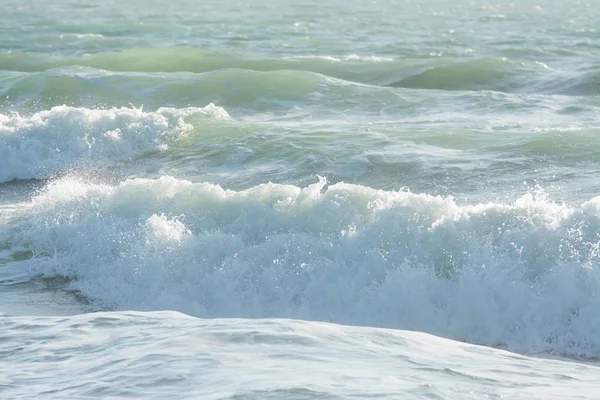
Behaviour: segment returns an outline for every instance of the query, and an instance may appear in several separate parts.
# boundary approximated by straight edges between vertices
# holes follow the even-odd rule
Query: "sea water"
[[[442,399],[520,398],[527,399],[600,398],[600,63],[600,2],[423,0],[231,1],[5,1],[0,14],[0,398],[60,398],[361,399],[368,397]]]

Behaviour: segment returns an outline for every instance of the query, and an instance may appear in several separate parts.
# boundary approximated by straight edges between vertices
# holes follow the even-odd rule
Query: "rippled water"
[[[66,397],[341,398],[385,397],[438,398],[594,398],[600,353],[600,183],[600,123],[599,2],[358,1],[294,2],[171,1],[83,2],[4,1],[0,21],[0,318],[3,328],[0,351],[10,365],[0,369],[0,388],[12,398]]]

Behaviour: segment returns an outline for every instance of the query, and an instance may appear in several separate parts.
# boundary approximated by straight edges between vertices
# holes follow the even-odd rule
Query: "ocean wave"
[[[373,68],[386,70],[383,64],[405,62],[387,57],[380,57],[373,55],[364,56],[353,54],[338,57],[329,55],[306,55],[278,58],[261,58],[223,51],[213,51],[191,48],[172,47],[174,48],[140,48],[125,50],[118,52],[100,52],[87,54],[76,57],[56,57],[52,55],[14,52],[0,53],[0,69],[9,71],[40,72],[50,69],[69,67],[77,65],[117,72],[188,72],[199,73],[229,68],[246,69],[258,71],[269,71],[285,69],[292,69],[319,72],[333,71],[335,75],[349,73],[362,66],[369,70]]]
[[[184,119],[194,115],[201,115],[213,118],[229,118],[227,111],[211,104],[203,108],[192,107],[183,109],[163,108],[153,111],[144,111],[140,108],[126,108],[94,109],[60,106],[29,115],[16,113],[0,114],[0,183],[18,179],[47,178],[68,169],[128,160],[149,153],[168,149],[169,143],[189,131],[191,127]]]
[[[0,69],[8,71],[37,72],[79,66],[118,72],[173,73],[183,72],[202,73],[226,69],[239,69],[255,71],[270,71],[287,70],[312,72],[362,84],[408,88],[446,90],[491,90],[501,92],[522,93],[557,94],[580,96],[590,96],[598,93],[598,71],[586,69],[565,71],[557,70],[539,60],[531,59],[497,57],[453,56],[433,56],[426,54],[420,57],[405,57],[393,58],[375,55],[352,55],[340,56],[311,54],[280,58],[261,58],[224,51],[211,51],[190,48],[173,47],[169,48],[141,48],[125,50],[120,52],[102,52],[73,57],[58,58],[52,55],[25,53],[0,53]]]
[[[262,184],[243,191],[227,190],[219,186],[164,177],[155,180],[143,179],[127,180],[115,186],[94,184],[66,178],[55,181],[12,216],[4,231],[8,248],[33,254],[20,264],[31,277],[69,277],[67,289],[77,291],[99,309],[176,310],[200,317],[284,317],[416,330],[465,341],[532,353],[545,352],[583,356],[600,355],[600,288],[599,263],[600,196],[575,207],[555,203],[540,193],[528,193],[514,202],[460,205],[455,199],[401,191],[382,191],[363,186],[340,183],[328,186],[324,179],[305,188],[288,185]]]
[[[69,104],[87,107],[91,104],[104,104],[117,107],[132,104],[158,108],[165,105],[187,107],[191,104],[216,103],[245,110],[273,110],[279,108],[288,108],[293,101],[310,101],[328,94],[320,93],[323,88],[355,87],[359,85],[311,72],[290,70],[258,71],[231,68],[196,74],[181,73],[168,75],[157,73],[113,72],[84,67],[52,70],[35,73],[13,73],[4,80],[4,85],[0,90],[0,98],[6,98],[5,103],[25,109],[49,108],[57,104]]]
[[[414,72],[388,84],[395,87],[432,89],[443,90],[492,90],[502,92],[509,92],[530,91],[532,84],[538,83],[542,77],[538,76],[552,71],[548,66],[539,62],[529,62],[515,61],[504,58],[456,59],[448,60],[443,58],[419,67]]]

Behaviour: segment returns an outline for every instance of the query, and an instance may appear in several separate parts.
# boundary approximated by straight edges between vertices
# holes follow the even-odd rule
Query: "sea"
[[[600,0],[160,0],[0,0],[0,399],[206,399],[210,400],[315,399],[600,399]]]

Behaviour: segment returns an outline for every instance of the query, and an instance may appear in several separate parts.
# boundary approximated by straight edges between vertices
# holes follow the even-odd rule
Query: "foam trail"
[[[84,166],[110,165],[110,163],[127,160],[152,152],[166,150],[170,143],[191,129],[191,125],[185,122],[185,118],[195,115],[203,115],[213,118],[229,118],[227,111],[211,104],[203,108],[187,108],[181,109],[161,108],[156,111],[146,111],[134,108],[90,109],[59,106],[30,115],[16,114],[0,114],[0,183],[16,179],[48,178],[67,169]]]
[[[125,181],[116,186],[89,184],[67,178],[55,182],[14,217],[7,235],[14,248],[29,249],[36,255],[25,263],[31,275],[71,277],[69,288],[80,292],[100,308],[151,310],[173,309],[201,317],[289,317],[418,330],[470,342],[530,352],[549,352],[595,356],[600,354],[600,278],[598,271],[600,216],[600,196],[574,208],[556,204],[540,194],[527,194],[511,205],[499,203],[459,205],[453,199],[400,191],[379,191],[366,187],[341,183],[327,187],[324,180],[304,188],[287,185],[263,184],[244,191],[225,190],[219,186],[164,177],[156,180],[139,179]]]

